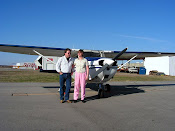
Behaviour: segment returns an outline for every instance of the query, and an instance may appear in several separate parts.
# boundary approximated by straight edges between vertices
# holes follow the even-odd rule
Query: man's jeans
[[[65,101],[69,100],[69,91],[71,87],[71,73],[62,73],[64,74],[60,75],[60,100],[64,100],[64,90],[63,92],[64,83],[66,82],[65,98]]]

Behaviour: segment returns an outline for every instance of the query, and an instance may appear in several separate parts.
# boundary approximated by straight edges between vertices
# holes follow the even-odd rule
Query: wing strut
[[[100,55],[100,57],[105,57],[104,51],[99,51]]]
[[[40,56],[41,56],[52,63],[56,65],[56,63],[55,63],[41,54],[35,50],[33,50],[34,52]]]
[[[136,55],[133,57],[121,66],[116,70],[120,69],[132,60],[136,57],[138,56]]]

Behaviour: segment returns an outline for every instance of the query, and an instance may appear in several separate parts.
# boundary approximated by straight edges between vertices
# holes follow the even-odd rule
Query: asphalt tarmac
[[[57,91],[59,86],[58,83],[0,83],[0,131],[17,131],[21,130],[30,131],[39,131],[62,130],[81,131],[79,130],[96,131],[102,131],[111,130],[124,131],[128,130],[133,131],[153,131],[157,130],[162,131],[168,130],[169,131],[175,131],[175,82],[109,82],[111,85],[111,93],[106,93],[105,98],[99,99],[97,97],[97,88],[92,85],[86,88],[86,104],[79,101],[76,103],[60,103],[59,97],[59,93]],[[70,94],[70,101],[73,97],[73,87]]]

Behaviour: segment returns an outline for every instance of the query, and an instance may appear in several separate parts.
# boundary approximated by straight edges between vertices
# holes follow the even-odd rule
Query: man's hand
[[[64,72],[59,72],[60,75],[64,74],[62,73]]]

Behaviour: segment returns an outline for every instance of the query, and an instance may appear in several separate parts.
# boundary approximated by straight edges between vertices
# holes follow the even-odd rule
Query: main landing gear
[[[98,90],[98,98],[103,98],[105,93],[106,92],[110,92],[111,89],[109,84],[104,85],[102,84],[98,84],[99,89]]]

